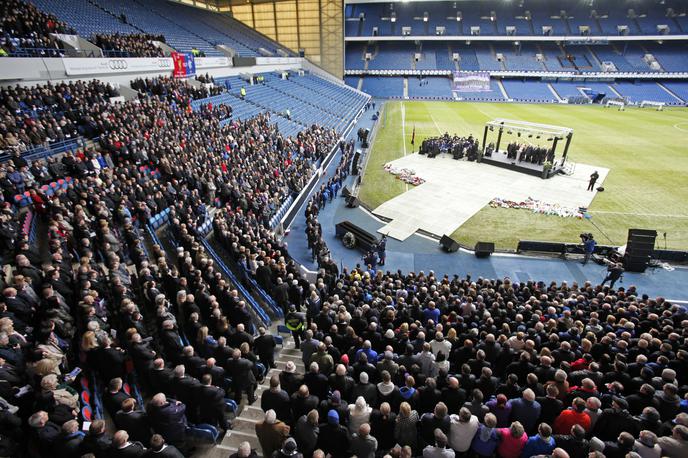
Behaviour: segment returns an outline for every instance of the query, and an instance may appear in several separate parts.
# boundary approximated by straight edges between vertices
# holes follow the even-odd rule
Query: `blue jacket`
[[[541,438],[538,433],[534,436],[530,436],[521,454],[521,458],[529,458],[533,456],[542,455],[548,455],[554,450],[555,446],[555,440],[551,437],[546,441]]]
[[[536,401],[528,401],[522,398],[518,398],[510,401],[511,405],[511,412],[510,417],[511,419],[520,421],[527,433],[534,432],[541,412],[541,405]]]

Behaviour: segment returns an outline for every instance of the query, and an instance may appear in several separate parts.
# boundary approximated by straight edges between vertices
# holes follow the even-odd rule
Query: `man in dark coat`
[[[147,444],[150,440],[151,435],[149,419],[145,411],[136,409],[136,402],[132,397],[123,401],[121,410],[116,413],[114,420],[117,429],[128,431],[132,440]]]
[[[228,426],[228,422],[225,413],[225,405],[224,398],[225,392],[221,388],[212,385],[212,377],[208,374],[204,374],[201,379],[201,385],[198,389],[197,396],[199,407],[199,421],[226,430]]]
[[[254,342],[254,348],[260,360],[266,367],[268,369],[276,367],[274,360],[274,353],[276,345],[276,341],[272,335],[266,333],[266,330],[263,326],[258,329],[259,335]]]
[[[593,431],[593,435],[604,441],[615,441],[621,432],[634,430],[634,423],[633,418],[627,409],[628,405],[625,399],[618,397],[614,397],[612,401],[612,407],[604,410],[596,422]]]
[[[133,442],[129,441],[129,436],[127,432],[123,430],[120,430],[115,433],[110,451],[110,457],[115,458],[136,458],[144,456],[145,452],[145,447],[139,442]]]
[[[290,398],[288,393],[281,388],[279,378],[277,375],[273,375],[270,380],[270,386],[269,390],[263,392],[261,398],[261,408],[263,411],[274,410],[278,419],[288,424],[292,423]]]
[[[349,456],[350,437],[346,428],[339,424],[339,414],[334,410],[330,410],[327,416],[327,424],[321,425],[317,443],[317,447],[334,458],[343,458]]]
[[[81,455],[80,450],[85,434],[79,430],[79,423],[75,420],[70,420],[63,424],[61,433],[55,442],[55,448],[52,456],[56,456],[60,458],[69,458]]]
[[[232,385],[234,393],[234,400],[239,403],[245,391],[250,405],[255,401],[255,397],[256,381],[253,368],[253,364],[250,360],[241,357],[241,350],[235,349],[232,356],[232,359],[228,361],[225,368],[227,373],[232,377]]]
[[[187,423],[185,412],[187,407],[179,401],[171,400],[168,401],[166,397],[163,393],[158,393],[152,399],[148,412],[152,427],[157,433],[161,434],[166,441],[175,445],[184,443]]]
[[[83,454],[92,453],[97,458],[108,458],[112,440],[112,437],[106,433],[105,426],[105,422],[102,420],[94,420],[91,424],[87,433],[81,445],[81,453]]]
[[[184,454],[181,453],[176,447],[172,445],[166,444],[164,439],[160,434],[156,434],[152,436],[150,443],[150,447],[146,453],[146,458],[184,458]]]
[[[173,371],[165,366],[165,361],[159,357],[153,363],[153,367],[149,376],[152,389],[157,392],[161,392],[170,393],[172,390],[174,375]]]
[[[116,378],[111,380],[110,380],[107,391],[103,395],[103,403],[110,416],[114,417],[117,412],[121,409],[123,401],[131,397],[127,393],[122,390],[123,382],[121,378]]]
[[[177,400],[187,406],[187,410],[186,415],[194,421],[197,421],[197,400],[198,390],[202,384],[195,378],[186,374],[185,366],[180,364],[174,368],[174,378],[172,384],[172,392]]]

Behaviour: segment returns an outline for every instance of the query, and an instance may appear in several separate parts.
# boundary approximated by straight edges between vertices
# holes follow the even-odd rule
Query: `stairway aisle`
[[[260,399],[263,392],[269,389],[270,378],[274,375],[278,375],[290,360],[295,364],[297,373],[304,375],[305,371],[301,351],[295,348],[293,338],[284,336],[284,344],[282,348],[278,348],[275,354],[275,362],[277,367],[269,370],[262,383],[258,385],[255,395],[256,401],[249,406],[245,396],[240,403],[237,416],[234,420],[232,430],[228,431],[220,444],[205,452],[201,456],[211,458],[226,458],[237,451],[240,444],[245,441],[251,443],[251,448],[256,450],[259,457],[263,457],[262,450],[255,432],[255,424],[264,420],[264,413],[260,407]],[[276,336],[277,332],[276,324],[273,324],[271,332]]]

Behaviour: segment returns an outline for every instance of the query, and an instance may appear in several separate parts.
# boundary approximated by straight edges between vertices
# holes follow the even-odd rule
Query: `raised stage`
[[[523,201],[530,197],[544,202],[569,208],[588,207],[598,191],[586,191],[590,175],[596,170],[599,174],[598,185],[602,185],[609,171],[605,168],[577,163],[573,175],[555,175],[547,181],[531,174],[483,163],[455,160],[449,155],[441,155],[431,159],[419,154],[411,154],[390,162],[396,168],[405,168],[413,170],[417,176],[426,180],[422,185],[414,187],[374,209],[372,213],[393,220],[377,231],[399,240],[404,240],[420,229],[439,236],[451,234],[471,217],[496,198]]]
[[[525,161],[520,162],[514,159],[508,159],[506,151],[500,151],[498,152],[493,152],[491,156],[483,156],[482,162],[499,167],[528,174],[534,176],[541,177],[544,167],[543,165],[530,163]],[[561,168],[560,161],[555,161],[551,169],[551,173],[555,173]]]

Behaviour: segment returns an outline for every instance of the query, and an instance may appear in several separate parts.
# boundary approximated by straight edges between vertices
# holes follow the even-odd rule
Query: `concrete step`
[[[292,348],[284,348],[279,352],[280,358],[281,356],[283,360],[285,356],[293,356],[301,360],[302,353],[300,349]]]
[[[240,444],[245,441],[249,442],[251,444],[251,448],[261,451],[260,446],[258,439],[255,434],[249,434],[244,432],[236,431],[231,431],[231,434],[229,433],[226,435],[221,444],[221,447],[237,449]]]
[[[257,421],[261,421],[265,418],[265,414],[260,407],[252,406],[245,406],[241,412],[238,418],[242,418]]]
[[[255,435],[255,425],[258,421],[245,417],[238,417],[232,422],[232,431],[237,432],[242,432]]]

